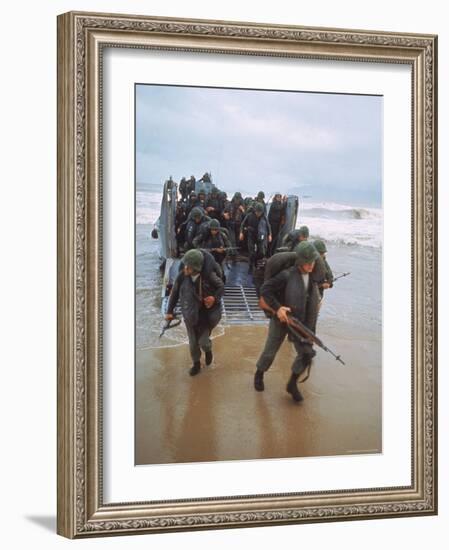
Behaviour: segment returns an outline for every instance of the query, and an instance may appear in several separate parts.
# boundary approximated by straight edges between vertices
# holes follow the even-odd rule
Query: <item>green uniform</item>
[[[323,262],[324,272],[324,279],[321,284],[324,283],[328,283],[332,289],[333,284],[333,273],[329,264],[325,258],[320,257],[321,261]],[[319,286],[319,290],[321,298],[323,297],[324,293],[324,289]]]
[[[315,331],[318,311],[319,296],[317,286],[311,275],[303,276],[295,266],[281,272],[264,283],[261,289],[261,295],[272,309],[276,311],[282,306],[286,306],[291,309],[292,315],[313,331]],[[287,334],[294,345],[297,355],[292,365],[292,372],[298,375],[306,369],[315,353],[310,343],[291,335],[286,324],[279,321],[274,315],[270,320],[269,329],[264,349],[256,365],[258,371],[264,372],[269,369],[275,357]]]
[[[273,277],[280,272],[293,266],[295,263],[298,257],[296,252],[279,252],[268,259],[265,268],[264,281],[265,281]],[[319,284],[324,281],[325,273],[325,266],[321,257],[315,258],[315,265],[311,275],[314,282]]]
[[[179,299],[189,341],[189,347],[192,360],[196,364],[200,359],[202,350],[206,353],[211,351],[212,345],[210,334],[221,319],[221,298],[224,292],[224,285],[222,280],[215,271],[210,270],[204,261],[201,272],[194,276],[185,276],[183,270],[179,273],[175,280],[169,299],[167,310],[168,315],[173,313]],[[210,308],[205,307],[203,300],[207,296],[212,296],[216,299],[214,305]]]

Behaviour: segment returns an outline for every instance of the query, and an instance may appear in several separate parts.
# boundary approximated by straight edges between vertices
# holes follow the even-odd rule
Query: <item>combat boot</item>
[[[205,352],[205,364],[208,366],[212,363],[213,359],[213,354],[211,350]]]
[[[304,399],[302,395],[297,386],[297,381],[300,375],[292,372],[291,376],[288,382],[286,389],[287,392],[290,393],[294,401],[299,402],[303,401]]]
[[[256,390],[257,391],[262,392],[260,391],[264,391],[264,382],[263,380],[264,372],[257,369],[254,378],[254,386]]]
[[[200,371],[201,367],[201,365],[200,361],[196,361],[190,369],[189,372],[190,375],[193,376],[197,375]]]

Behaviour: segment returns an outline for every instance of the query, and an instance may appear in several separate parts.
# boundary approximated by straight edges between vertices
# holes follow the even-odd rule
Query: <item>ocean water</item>
[[[381,345],[382,315],[382,252],[383,224],[382,209],[334,202],[317,202],[301,198],[297,226],[305,225],[309,227],[311,239],[319,238],[325,241],[328,250],[327,259],[336,276],[340,273],[349,271],[351,275],[338,280],[332,289],[325,291],[325,298],[320,313],[320,331],[333,335],[345,334],[347,338],[373,339]],[[158,241],[151,238],[151,230],[159,215],[161,195],[160,185],[146,185],[136,192],[136,345],[138,349],[177,345],[187,342],[183,325],[167,332],[161,340],[159,335],[163,322],[160,312],[162,285],[162,274],[159,269]]]

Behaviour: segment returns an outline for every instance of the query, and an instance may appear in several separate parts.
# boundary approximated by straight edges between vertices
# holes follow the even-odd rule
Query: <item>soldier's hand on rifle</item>
[[[244,235],[243,232],[240,232],[239,239],[241,241],[245,240],[244,239]]]
[[[321,288],[325,289],[329,289],[331,285],[329,283],[325,282],[323,284],[322,282]]]
[[[270,242],[271,244],[272,240],[272,236],[270,235],[268,235],[268,242]]]
[[[280,322],[285,323],[289,322],[288,321],[288,317],[287,313],[291,312],[291,308],[283,306],[282,306],[277,310],[276,314]]]
[[[165,316],[165,320],[168,321],[170,321],[174,319],[174,315],[169,313],[168,312]]]
[[[215,300],[214,296],[208,296],[203,299],[203,300],[205,307],[209,309],[210,308],[214,305],[215,301]]]
[[[224,248],[222,247],[220,247],[215,250],[219,253],[224,253]]]

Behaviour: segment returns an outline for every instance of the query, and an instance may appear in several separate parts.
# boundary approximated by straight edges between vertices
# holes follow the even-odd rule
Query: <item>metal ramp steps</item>
[[[258,305],[258,298],[255,288],[251,286],[235,285],[225,285],[225,291],[222,300],[222,309],[223,317],[222,321],[226,324],[243,324],[266,323],[267,319],[265,315]]]
[[[241,285],[225,285],[225,291],[222,300],[222,323],[230,325],[239,324],[263,324],[267,322],[267,318],[258,305],[258,299],[255,288]],[[168,297],[164,297],[162,303],[161,311],[164,316],[168,303]],[[176,317],[182,317],[180,305],[178,303],[174,311]]]

